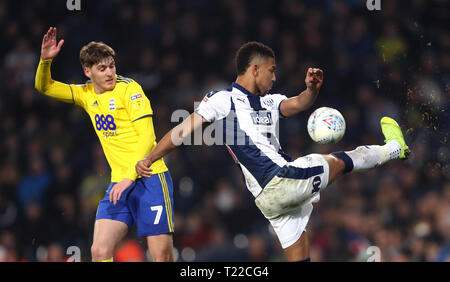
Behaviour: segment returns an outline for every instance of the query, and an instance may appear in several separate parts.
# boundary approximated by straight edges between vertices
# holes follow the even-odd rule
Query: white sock
[[[393,140],[389,142],[382,146],[378,145],[362,146],[357,147],[355,150],[351,151],[345,152],[353,161],[353,171],[364,170],[374,168],[385,163],[390,160],[398,158],[401,152],[401,147],[398,142]]]

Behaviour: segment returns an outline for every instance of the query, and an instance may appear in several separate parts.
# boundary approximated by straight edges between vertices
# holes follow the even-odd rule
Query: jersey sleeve
[[[231,107],[231,97],[224,92],[216,91],[212,91],[207,94],[202,101],[195,110],[196,113],[200,115],[208,122],[213,122],[225,118],[229,114]]]
[[[63,102],[70,103],[74,103],[71,87],[67,84],[53,80],[51,76],[51,70],[50,70],[53,59],[49,59],[45,60],[41,59],[40,60],[36,73],[35,80],[35,87],[39,92],[44,94],[52,98],[54,98]]]
[[[40,59],[38,67],[35,78],[35,88],[40,92],[50,97],[66,103],[73,103],[84,107],[83,97],[87,96],[81,94],[86,91],[86,85],[82,85],[68,84],[53,80],[51,76],[51,70],[50,70],[53,59],[49,59],[45,60]]]
[[[69,85],[72,96],[73,103],[82,107],[85,108],[85,101],[87,97],[86,92],[88,91],[87,89],[87,85],[85,84],[71,84]]]
[[[124,104],[128,112],[131,121],[133,122],[142,118],[154,115],[153,114],[153,111],[149,100],[145,94],[141,86],[137,82],[133,81],[128,86],[124,96]]]

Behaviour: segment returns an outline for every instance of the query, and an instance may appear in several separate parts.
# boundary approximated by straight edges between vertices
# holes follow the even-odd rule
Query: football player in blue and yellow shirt
[[[80,59],[85,75],[90,79],[84,84],[78,85],[61,83],[52,79],[50,68],[52,62],[61,49],[65,40],[56,41],[57,30],[52,26],[44,36],[41,49],[41,56],[35,79],[35,86],[38,91],[50,97],[82,107],[89,115],[111,169],[111,183],[107,189],[105,197],[99,204],[94,229],[94,236],[91,251],[93,261],[112,261],[115,249],[130,227],[136,223],[139,236],[146,237],[151,255],[154,261],[173,261],[173,187],[171,177],[162,158],[152,164],[151,168],[157,177],[141,178],[135,171],[135,163],[144,158],[157,145],[152,120],[153,112],[149,101],[139,84],[130,78],[126,78],[116,74],[115,53],[112,48],[101,42],[90,42],[80,50]],[[130,188],[120,189],[125,186]]]

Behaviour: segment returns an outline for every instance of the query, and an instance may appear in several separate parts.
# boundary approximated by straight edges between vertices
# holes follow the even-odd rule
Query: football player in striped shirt
[[[93,261],[112,261],[115,248],[135,222],[139,237],[146,237],[150,253],[154,261],[173,261],[173,186],[170,174],[162,158],[152,164],[152,169],[158,177],[142,178],[135,172],[135,163],[143,158],[157,145],[152,119],[153,113],[150,102],[139,84],[134,80],[116,74],[115,53],[112,48],[101,42],[91,42],[83,47],[80,52],[80,59],[85,75],[90,79],[84,84],[78,85],[61,83],[52,79],[50,67],[53,60],[61,50],[64,40],[57,41],[57,28],[51,27],[43,37],[40,60],[35,79],[35,86],[38,91],[50,97],[82,107],[89,116],[111,169],[111,184],[107,188],[105,196],[100,202],[97,211],[91,252]],[[118,189],[124,186],[128,189]]]
[[[183,143],[183,139],[205,123],[212,122],[222,123],[214,128],[218,129],[223,128],[222,134],[214,133],[223,136],[223,141],[234,160],[242,170],[247,188],[254,195],[256,205],[274,228],[288,261],[309,261],[309,246],[306,227],[313,208],[313,204],[319,200],[320,192],[344,173],[365,170],[379,166],[393,159],[407,159],[409,154],[409,149],[405,142],[401,129],[393,119],[386,117],[382,118],[380,123],[386,144],[382,145],[361,146],[351,151],[322,154],[310,154],[293,160],[282,151],[276,129],[280,118],[293,116],[310,107],[316,99],[323,82],[323,71],[317,68],[309,68],[305,79],[306,89],[295,96],[288,98],[284,95],[268,93],[276,79],[275,72],[276,68],[275,55],[271,48],[259,42],[248,42],[239,49],[236,56],[237,78],[228,89],[210,91],[191,116],[167,133],[147,157],[136,164],[136,170],[141,175],[149,178],[152,174],[151,164]]]

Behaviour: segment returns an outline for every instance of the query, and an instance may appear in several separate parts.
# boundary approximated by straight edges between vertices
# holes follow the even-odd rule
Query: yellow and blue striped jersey
[[[66,84],[52,80],[50,76],[50,66],[51,60],[41,60],[36,76],[36,88],[42,93],[65,102],[74,103],[82,107],[89,115],[95,131],[100,141],[104,152],[111,169],[111,182],[119,182],[125,177],[134,180],[138,177],[134,170],[135,162],[143,158],[157,145],[152,122],[147,130],[151,130],[151,139],[139,144],[140,130],[138,121],[148,117],[152,118],[153,112],[150,102],[140,85],[132,79],[118,76],[115,87],[112,91],[107,91],[101,94],[96,94],[92,83],[88,82],[82,85]],[[161,173],[168,170],[162,158],[150,165],[154,174]]]

